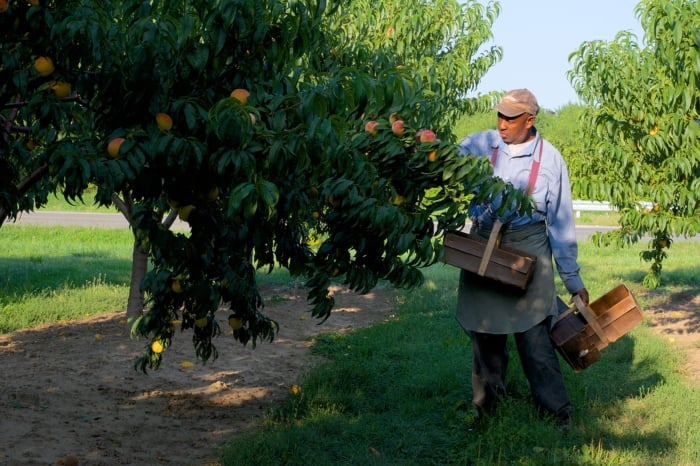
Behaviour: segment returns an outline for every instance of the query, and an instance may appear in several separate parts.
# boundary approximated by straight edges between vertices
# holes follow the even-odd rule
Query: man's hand
[[[574,295],[578,295],[586,306],[590,305],[589,304],[589,295],[587,289],[584,288],[574,293],[573,294],[571,299],[570,302],[571,304],[573,301],[573,297]]]

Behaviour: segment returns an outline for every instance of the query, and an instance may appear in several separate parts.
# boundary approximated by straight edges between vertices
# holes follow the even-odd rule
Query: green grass
[[[700,400],[699,390],[689,388],[678,371],[682,356],[643,324],[604,350],[602,359],[578,375],[567,367],[563,368],[575,411],[575,424],[569,433],[563,436],[550,421],[538,417],[529,402],[527,384],[515,356],[509,370],[511,400],[500,408],[495,418],[478,430],[472,427],[473,413],[469,408],[470,350],[468,339],[454,319],[458,272],[449,266],[438,265],[428,269],[426,286],[400,295],[401,304],[393,320],[348,334],[328,334],[316,339],[313,349],[328,361],[315,369],[300,382],[301,390],[296,394],[290,393],[284,404],[270,412],[263,427],[234,440],[220,453],[224,465],[511,465],[571,464],[580,465],[689,465],[699,463],[700,449],[696,441],[700,427],[700,418],[695,407]],[[663,296],[679,292],[700,293],[694,243],[674,243],[672,259],[665,269],[665,285],[649,294],[639,284],[647,265],[639,262],[637,248],[622,250],[597,248],[584,242],[581,246],[581,261],[588,288],[595,298],[621,282],[628,283],[643,307]]]
[[[579,216],[574,220],[577,225],[613,226],[617,226],[619,221],[619,214],[613,211],[609,212],[589,211],[582,211],[578,213]]]
[[[603,358],[580,374],[563,368],[575,411],[575,422],[570,432],[563,436],[550,421],[538,418],[528,400],[527,384],[515,356],[509,369],[510,401],[500,407],[496,417],[478,430],[471,427],[473,414],[469,408],[470,344],[454,319],[458,271],[450,266],[436,265],[426,270],[427,284],[413,291],[397,291],[398,303],[394,319],[348,334],[326,334],[317,338],[312,350],[324,357],[326,362],[310,370],[299,383],[301,391],[270,411],[262,427],[234,439],[220,453],[224,465],[469,465],[535,465],[552,464],[597,465],[700,464],[700,416],[696,408],[700,400],[699,390],[690,387],[679,370],[684,355],[642,324],[603,351]],[[0,332],[8,332],[42,323],[72,319],[124,309],[128,290],[132,239],[129,230],[4,225],[0,230],[4,252],[0,260]],[[640,284],[648,264],[639,261],[640,245],[629,249],[598,248],[584,241],[580,246],[583,276],[594,298],[621,282],[627,283],[643,307],[663,305],[677,294],[697,295],[700,291],[696,241],[674,242],[664,269],[662,287],[646,292]],[[262,275],[261,281],[289,280],[284,274]]]
[[[0,259],[0,333],[8,333],[22,328],[64,320],[84,318],[105,312],[123,310],[127,299],[131,269],[132,234],[129,229],[118,230],[91,228],[20,226],[6,224],[0,230],[0,240],[3,246],[3,253]]]

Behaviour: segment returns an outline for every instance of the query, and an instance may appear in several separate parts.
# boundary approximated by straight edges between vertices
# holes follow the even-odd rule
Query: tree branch
[[[178,213],[176,209],[171,209],[167,216],[163,221],[162,224],[168,228],[169,229],[170,229],[177,217]]]
[[[49,168],[48,164],[44,164],[38,168],[17,186],[17,191],[19,195],[25,194],[33,184],[34,184],[41,178],[47,174]],[[8,210],[0,206],[0,227],[7,218],[9,214]]]
[[[116,193],[112,193],[112,201],[118,209],[131,225],[131,206],[126,204],[128,203],[122,200]]]

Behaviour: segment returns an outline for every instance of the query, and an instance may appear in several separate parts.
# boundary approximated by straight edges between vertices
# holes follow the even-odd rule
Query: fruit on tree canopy
[[[392,131],[395,135],[400,136],[403,134],[404,130],[404,124],[403,120],[396,120],[396,121],[392,123]]]
[[[206,198],[208,202],[212,202],[216,201],[219,197],[219,191],[218,187],[214,186],[208,192]]]
[[[182,285],[179,279],[176,279],[172,282],[171,287],[172,291],[175,293],[179,294],[183,292]]]
[[[158,129],[162,131],[168,131],[172,128],[173,124],[172,118],[168,114],[164,113],[158,113],[156,116],[156,121]]]
[[[37,57],[34,63],[34,67],[37,72],[41,77],[45,77],[50,75],[54,72],[55,68],[51,58],[43,56]]]
[[[203,328],[207,326],[208,324],[208,319],[206,316],[195,320],[195,325],[199,328]]]
[[[374,120],[370,120],[372,121],[367,122],[365,126],[365,131],[372,135],[377,135],[378,131],[377,128],[378,122]]]
[[[187,205],[177,209],[178,211],[178,216],[182,221],[187,222],[188,222],[189,218],[194,207],[193,205]]]
[[[52,84],[51,88],[52,88],[57,98],[62,99],[67,97],[71,94],[72,90],[70,84],[63,81],[57,81]]]
[[[243,320],[239,318],[232,315],[232,316],[229,317],[228,321],[230,326],[234,331],[239,329],[243,327]]]
[[[162,353],[164,348],[162,343],[160,341],[156,340],[154,341],[153,341],[151,345],[151,349],[154,353],[158,354]]]
[[[248,90],[240,88],[237,88],[231,92],[230,96],[238,100],[241,104],[241,105],[245,105],[250,94]]]
[[[124,141],[124,138],[118,137],[113,139],[109,142],[107,149],[108,153],[111,157],[115,158],[119,156],[119,151],[121,146]]]
[[[428,129],[424,129],[424,130],[419,131],[417,135],[419,140],[421,143],[430,142],[435,142],[436,140],[436,136],[434,132],[433,131]]]

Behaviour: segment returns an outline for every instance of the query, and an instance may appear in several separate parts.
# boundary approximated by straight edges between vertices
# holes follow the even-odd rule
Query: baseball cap
[[[535,97],[528,89],[516,89],[508,92],[494,108],[495,110],[508,117],[514,117],[526,113],[536,115],[539,110],[539,106]]]

